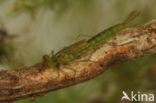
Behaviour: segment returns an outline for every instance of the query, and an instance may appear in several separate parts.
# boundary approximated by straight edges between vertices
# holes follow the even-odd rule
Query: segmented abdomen
[[[116,25],[115,25],[99,33],[99,34],[88,40],[88,44],[90,45],[90,48],[93,48],[104,41],[105,40],[113,35],[114,35],[119,31],[124,28],[124,25],[122,24],[118,24]]]
[[[91,49],[102,43],[104,41],[109,37],[110,37],[115,34],[119,31],[125,27],[124,24],[120,23],[122,24],[118,24],[111,27],[101,32],[87,41],[89,46],[81,51],[78,52],[74,54],[73,55],[74,58],[79,56],[87,52]]]

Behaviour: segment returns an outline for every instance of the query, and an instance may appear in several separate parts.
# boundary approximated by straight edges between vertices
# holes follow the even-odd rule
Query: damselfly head
[[[47,55],[45,55],[42,57],[44,61],[49,61],[50,59],[51,58]]]

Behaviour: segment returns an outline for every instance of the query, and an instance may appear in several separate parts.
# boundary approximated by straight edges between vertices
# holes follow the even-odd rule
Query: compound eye
[[[48,61],[49,60],[49,56],[48,55],[44,55],[42,58],[44,59],[42,60]]]

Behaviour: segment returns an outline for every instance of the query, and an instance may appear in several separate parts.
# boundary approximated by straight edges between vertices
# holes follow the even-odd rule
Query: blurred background
[[[139,10],[141,13],[139,17],[129,26],[139,26],[153,19],[156,19],[156,12],[155,14],[156,6],[156,0],[0,0],[0,67],[3,69],[12,69],[27,65],[32,65],[36,63],[41,61],[43,54],[49,54],[51,50],[55,50],[55,52],[68,45],[76,41],[76,37],[80,35],[79,39],[86,39],[109,27],[118,23],[122,22],[129,13],[133,10]],[[156,95],[156,55],[154,54],[135,60],[116,64],[100,76],[94,79],[87,82],[76,85],[71,87],[48,93],[43,97],[37,99],[31,103],[121,103],[122,91],[126,91],[129,95],[131,91],[145,93],[152,93]],[[29,99],[13,102],[16,103],[30,103]]]

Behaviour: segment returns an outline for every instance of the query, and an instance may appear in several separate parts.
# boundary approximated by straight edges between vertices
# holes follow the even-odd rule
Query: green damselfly
[[[42,60],[43,67],[54,68],[59,66],[60,65],[68,64],[68,63],[72,62],[72,60],[78,57],[87,52],[93,48],[97,46],[103,42],[108,38],[114,35],[118,32],[124,28],[126,28],[127,24],[131,21],[140,14],[139,13],[139,12],[135,10],[131,12],[128,16],[123,22],[113,26],[99,33],[90,39],[88,40],[83,40],[71,45],[67,47],[66,47],[55,54],[54,53],[53,51],[51,55],[52,56],[44,55],[43,58],[43,62]]]

